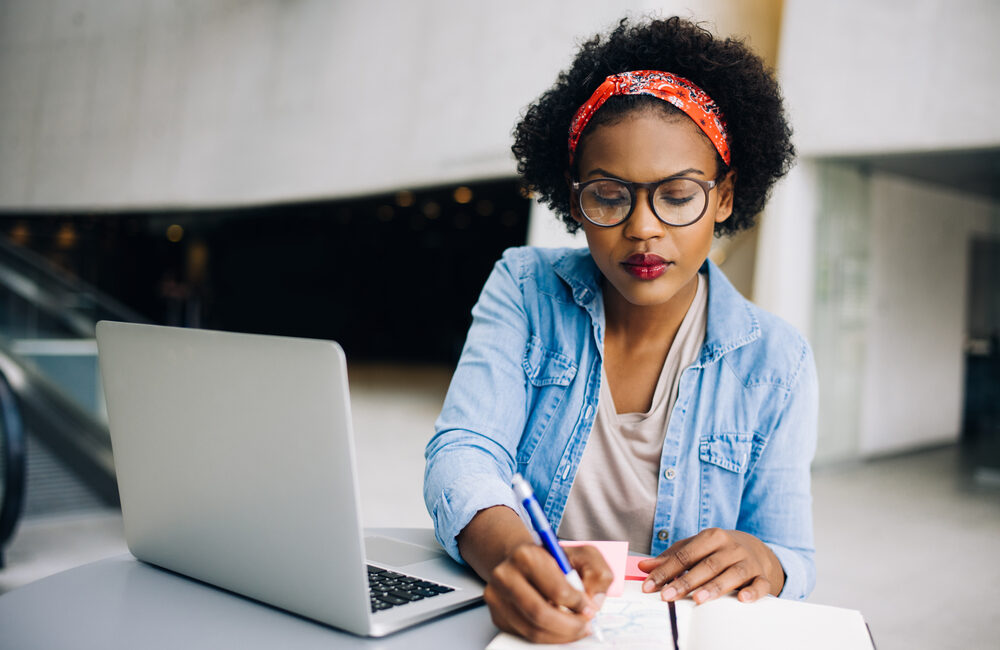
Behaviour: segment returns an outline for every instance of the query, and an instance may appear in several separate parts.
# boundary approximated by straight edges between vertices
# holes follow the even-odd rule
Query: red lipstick
[[[638,253],[629,256],[622,264],[623,268],[629,273],[635,277],[644,280],[650,280],[655,279],[664,274],[671,263],[666,261],[659,255],[647,253],[646,254]]]

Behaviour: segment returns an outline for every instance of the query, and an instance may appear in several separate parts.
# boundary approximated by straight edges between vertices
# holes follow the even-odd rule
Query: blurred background
[[[482,284],[501,250],[514,245],[583,245],[519,189],[509,146],[518,114],[555,79],[582,40],[626,15],[680,15],[701,20],[715,33],[746,39],[777,72],[795,131],[799,164],[777,189],[757,229],[717,242],[711,255],[746,296],[798,326],[814,346],[821,382],[819,449],[813,469],[819,581],[811,601],[862,610],[880,648],[995,647],[1000,628],[993,609],[1000,595],[1000,123],[993,113],[1000,100],[1000,5],[992,0],[689,0],[685,2],[514,1],[210,0],[3,0],[0,4],[0,534],[0,592],[76,565],[125,551],[94,343],[94,324],[101,318],[339,340],[349,356],[365,519],[367,525],[430,526],[420,495],[423,453]]]

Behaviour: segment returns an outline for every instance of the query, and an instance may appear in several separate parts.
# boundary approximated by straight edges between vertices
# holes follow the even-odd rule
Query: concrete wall
[[[839,0],[831,3],[812,0],[786,0],[781,30],[780,76],[796,130],[796,141],[801,154],[812,156],[851,153],[971,148],[1000,145],[1000,120],[995,119],[995,108],[1000,102],[1000,86],[997,82],[997,64],[1000,59],[1000,4],[994,0]]]
[[[720,32],[750,34],[773,61],[777,38],[781,0],[632,1],[612,4],[598,0],[543,2],[524,0],[496,3],[431,0],[415,1],[237,0],[179,3],[166,0],[7,0],[0,4],[0,210],[228,205],[362,194],[399,188],[513,175],[509,134],[522,108],[545,89],[570,59],[579,40],[609,26],[624,13],[677,12],[716,22]]]
[[[965,344],[967,329],[971,239],[978,235],[1000,236],[1000,203],[877,173],[871,177],[871,240],[868,331],[860,420],[860,452],[876,454],[959,439],[964,401]]]

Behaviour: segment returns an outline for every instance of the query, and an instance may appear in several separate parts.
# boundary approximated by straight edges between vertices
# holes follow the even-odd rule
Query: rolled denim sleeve
[[[737,529],[754,535],[766,543],[781,563],[786,577],[780,598],[803,599],[813,590],[815,582],[814,548],[810,483],[810,465],[816,448],[818,392],[815,364],[808,344],[802,338],[800,362],[781,401],[770,418],[771,426],[765,447],[747,481],[743,496]]]
[[[506,505],[517,511],[510,485],[515,466],[516,451],[526,420],[525,374],[521,364],[529,336],[529,326],[521,284],[524,249],[510,249],[495,265],[472,312],[473,321],[433,436],[425,450],[424,500],[433,522],[437,539],[454,559],[462,563],[456,538],[478,511],[496,505]]]

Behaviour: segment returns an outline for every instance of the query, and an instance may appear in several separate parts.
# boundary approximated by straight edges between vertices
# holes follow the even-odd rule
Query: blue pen
[[[556,561],[572,587],[584,594],[585,589],[579,574],[571,565],[563,549],[559,544],[555,534],[549,522],[535,496],[531,487],[519,473],[515,473],[512,480],[512,487],[516,498],[523,506],[542,545]],[[603,638],[597,627],[591,624],[596,637],[603,642]]]
[[[534,495],[531,487],[520,474],[514,474],[512,482],[513,490],[516,498],[523,506],[543,546],[553,557],[571,585],[579,591],[584,592],[584,586],[578,573],[570,564],[552,529],[550,524],[541,507]]]

